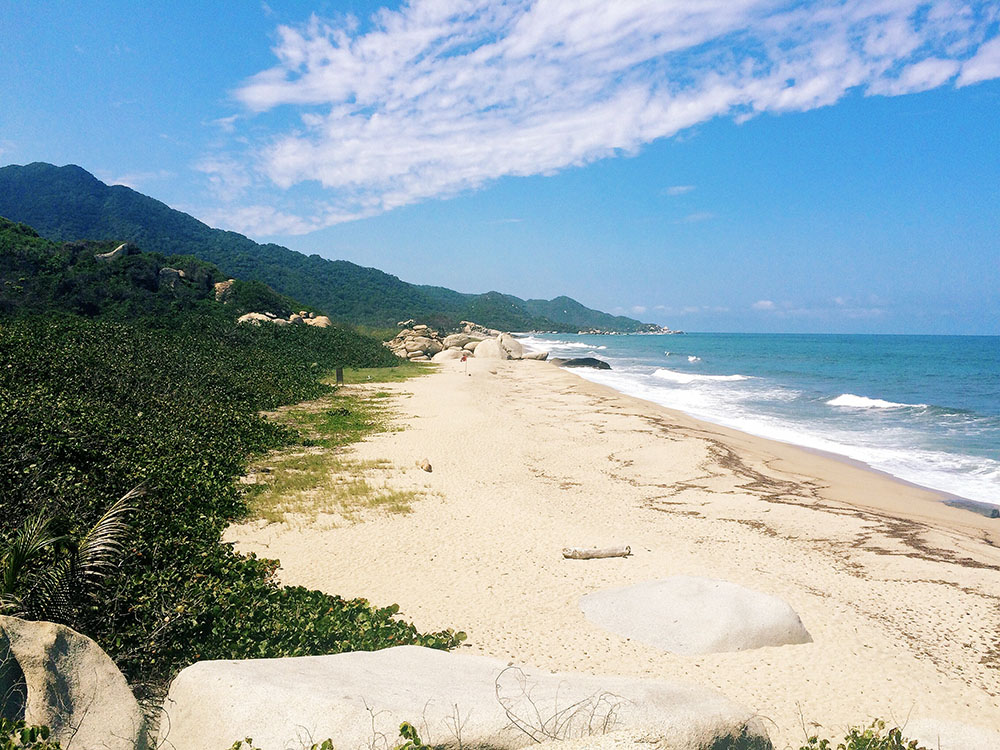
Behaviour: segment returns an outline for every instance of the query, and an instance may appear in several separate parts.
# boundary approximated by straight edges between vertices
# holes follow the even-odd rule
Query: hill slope
[[[417,318],[445,328],[465,318],[490,327],[512,330],[539,329],[565,331],[588,329],[635,331],[656,328],[636,320],[592,310],[565,296],[550,300],[524,300],[497,292],[463,294],[442,287],[412,285],[384,272],[345,261],[331,261],[316,255],[307,256],[275,244],[259,244],[238,233],[211,228],[193,217],[124,186],[108,186],[83,169],[73,165],[61,167],[40,163],[0,167],[0,216],[31,225],[46,239],[65,240],[132,241],[147,251],[170,255],[192,255],[217,265],[224,273],[239,279],[257,279],[283,294],[326,311],[332,318],[356,324],[387,327],[402,319]]]

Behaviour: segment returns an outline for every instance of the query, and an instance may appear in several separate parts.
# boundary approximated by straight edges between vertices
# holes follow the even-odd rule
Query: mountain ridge
[[[40,161],[25,165],[10,165],[0,168],[0,215],[32,226],[45,238],[58,241],[92,240],[133,242],[144,250],[169,255],[188,254],[212,263],[234,278],[259,280],[281,293],[323,310],[333,319],[373,327],[393,327],[397,321],[415,317],[437,326],[452,327],[463,319],[506,330],[550,330],[562,332],[589,330],[624,332],[659,330],[658,326],[588,308],[570,297],[560,296],[550,300],[525,300],[495,291],[478,294],[461,293],[442,287],[412,284],[385,272],[346,261],[305,254],[273,243],[260,244],[236,232],[212,228],[195,218],[123,185],[107,185],[78,165],[58,167]]]

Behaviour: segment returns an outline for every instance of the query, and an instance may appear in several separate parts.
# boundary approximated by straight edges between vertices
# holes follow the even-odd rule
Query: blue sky
[[[0,27],[0,163],[77,163],[106,181],[129,185],[210,223],[301,250],[381,268],[406,280],[477,292],[494,289],[527,297],[573,296],[588,305],[690,330],[1000,334],[1000,4],[951,0],[832,0],[802,3],[773,0],[592,0],[491,3],[474,0],[416,0],[404,5],[367,2],[201,3],[61,2],[4,3]]]

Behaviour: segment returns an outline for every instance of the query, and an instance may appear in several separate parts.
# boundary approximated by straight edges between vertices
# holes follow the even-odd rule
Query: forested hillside
[[[454,645],[459,637],[449,632],[425,635],[395,617],[397,609],[279,584],[275,577],[276,562],[238,555],[219,539],[226,525],[246,512],[246,490],[237,482],[251,459],[279,446],[308,444],[304,437],[261,416],[260,411],[335,393],[322,379],[336,366],[396,366],[400,361],[376,340],[345,327],[245,325],[234,322],[240,311],[296,309],[298,304],[251,280],[228,287],[226,301],[216,300],[215,282],[226,277],[216,267],[196,258],[145,252],[133,246],[116,251],[114,243],[56,243],[39,237],[30,227],[0,219],[0,532],[0,613],[63,622],[94,638],[116,661],[141,699],[155,699],[176,670],[196,660],[292,656],[379,648],[411,642],[440,648]],[[97,583],[87,540],[101,527],[101,581]],[[363,420],[348,400],[331,412],[338,419]],[[118,508],[112,524],[101,520],[108,508]],[[126,509],[115,503],[129,493]]]
[[[370,326],[394,326],[397,321],[413,317],[446,329],[465,319],[498,329],[576,331],[582,329],[637,331],[650,327],[635,320],[594,311],[567,297],[527,301],[497,292],[464,294],[440,287],[412,285],[380,270],[303,254],[275,244],[259,244],[238,233],[211,228],[191,216],[124,186],[108,186],[78,166],[57,167],[44,163],[0,167],[0,215],[32,226],[45,238],[61,241],[94,240],[134,243],[146,250],[167,256],[190,255],[217,265],[223,273],[236,278],[262,281],[280,293],[325,311],[332,319]]]

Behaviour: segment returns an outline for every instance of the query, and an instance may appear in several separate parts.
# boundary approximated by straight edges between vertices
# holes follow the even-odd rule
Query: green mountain
[[[225,274],[238,279],[258,280],[282,294],[322,310],[335,320],[370,326],[394,326],[397,321],[413,318],[446,328],[466,319],[497,329],[573,331],[588,329],[628,332],[657,329],[636,320],[593,310],[565,296],[550,300],[525,300],[496,292],[465,294],[441,287],[414,285],[376,269],[299,253],[275,244],[259,244],[238,233],[214,229],[191,216],[124,186],[108,186],[80,167],[35,163],[0,168],[0,216],[32,226],[44,237],[56,241],[96,240],[134,243],[144,250],[168,256],[190,255],[215,264]]]

